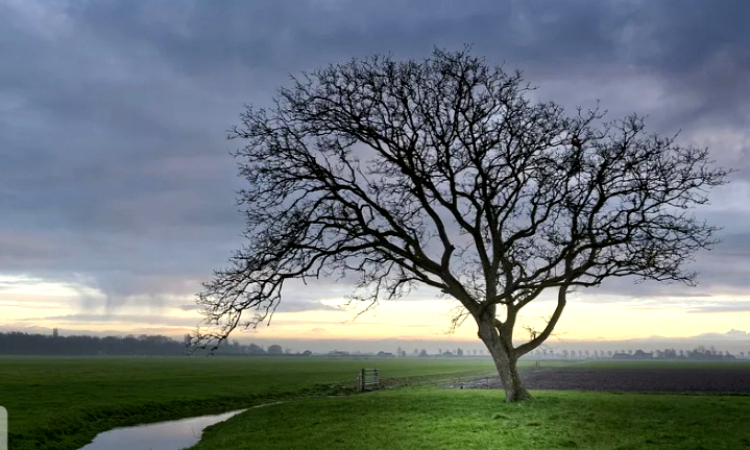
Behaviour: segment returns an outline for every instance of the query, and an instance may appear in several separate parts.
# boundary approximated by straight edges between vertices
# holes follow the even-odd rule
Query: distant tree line
[[[719,361],[734,360],[740,358],[745,359],[745,352],[741,351],[738,355],[734,355],[727,351],[721,351],[712,346],[708,348],[700,346],[692,350],[680,350],[670,349],[656,350],[653,352],[645,352],[639,349],[634,352],[630,351],[627,352],[623,351],[617,353],[612,356],[613,359],[656,359],[679,360],[700,360],[704,361],[708,360]]]
[[[51,335],[35,334],[16,332],[0,333],[0,355],[51,355],[74,356],[97,355],[136,356],[164,356],[185,354],[187,349],[187,337],[182,341],[165,336],[157,335],[147,335],[110,336],[102,337],[85,335],[59,336],[56,332]],[[225,343],[214,353],[228,355],[276,355],[291,354],[291,349],[285,349],[278,345],[272,345],[265,349],[255,344],[244,345],[235,340],[231,343]]]
[[[53,334],[47,335],[16,332],[0,333],[0,355],[48,355],[75,356],[98,355],[131,356],[158,356],[181,355],[186,353],[189,336],[185,336],[182,341],[161,335],[146,335],[110,336],[102,337],[85,335],[61,336],[54,330]],[[642,350],[595,351],[583,350],[570,350],[554,351],[550,349],[538,349],[530,354],[531,358],[544,359],[661,359],[684,360],[729,360],[750,358],[750,352],[741,351],[735,355],[710,347],[700,346],[692,350],[665,349],[646,352]],[[311,356],[312,352],[295,353],[290,349],[275,344],[264,348],[254,343],[242,344],[236,340],[225,342],[214,353],[224,355],[292,355]],[[439,349],[437,354],[429,354],[426,349],[414,349],[410,355],[421,357],[440,357],[489,356],[482,350],[463,350],[458,348],[453,350]],[[384,357],[405,357],[409,354],[399,347],[395,353],[381,351],[374,356]],[[362,354],[336,350],[328,352],[327,356],[356,356]]]
[[[730,360],[750,358],[750,351],[747,352],[741,351],[736,354],[732,354],[728,351],[721,351],[712,346],[708,348],[704,346],[700,346],[692,350],[661,349],[651,352],[647,352],[640,349],[634,350],[599,351],[579,350],[563,350],[558,352],[548,349],[540,349],[531,353],[532,357],[547,359],[650,359],[675,360]]]

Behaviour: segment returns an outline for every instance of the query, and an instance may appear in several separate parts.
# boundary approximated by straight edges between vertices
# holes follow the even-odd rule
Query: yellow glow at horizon
[[[747,329],[750,322],[750,312],[734,312],[690,313],[678,308],[646,309],[618,304],[597,303],[573,299],[567,306],[556,328],[553,339],[572,340],[615,340],[645,337],[656,335],[667,337],[686,337],[708,332],[725,332],[731,329]],[[271,327],[262,327],[257,336],[326,338],[375,339],[398,337],[418,339],[439,339],[444,337],[449,324],[448,314],[450,307],[446,301],[402,301],[381,304],[374,314],[366,313],[352,322],[353,313],[324,311],[276,314]],[[534,325],[538,329],[554,310],[554,302],[540,302],[526,307],[518,323]],[[477,325],[469,317],[451,338],[458,340],[476,340]],[[524,332],[520,329],[515,332],[518,339],[525,338]],[[323,330],[312,332],[315,327]]]
[[[193,327],[138,322],[138,317],[165,316],[172,318],[195,319],[196,326],[201,317],[196,311],[184,311],[173,305],[137,307],[127,305],[106,312],[103,295],[90,287],[52,283],[37,279],[0,276],[0,325],[23,324],[29,326],[58,327],[63,329],[100,331],[111,330],[127,333],[137,330],[159,330],[177,335],[190,331]],[[476,324],[469,318],[452,336],[446,333],[449,323],[451,306],[458,303],[450,300],[419,299],[384,302],[371,312],[367,312],[355,319],[355,310],[329,310],[275,313],[271,326],[260,326],[252,335],[261,338],[347,339],[382,339],[391,338],[437,340],[446,339],[476,341]],[[573,294],[556,329],[556,339],[569,340],[617,340],[652,336],[677,337],[692,336],[708,332],[725,332],[731,329],[747,329],[750,322],[750,312],[690,313],[676,307],[642,309],[636,302],[621,301],[613,304],[612,299],[594,295],[580,296]],[[540,301],[526,307],[518,323],[533,325],[538,331],[553,310],[554,302]],[[43,320],[44,317],[80,314],[109,314],[107,319],[86,321],[64,320]],[[92,309],[83,309],[79,295],[85,293],[102,299],[102,306]],[[321,303],[331,306],[344,304],[342,299],[325,299]],[[192,302],[192,298],[175,299],[183,304]],[[523,331],[519,329],[515,337],[524,338]],[[716,298],[715,301],[731,301],[729,298]],[[117,315],[128,315],[121,320],[117,320]]]

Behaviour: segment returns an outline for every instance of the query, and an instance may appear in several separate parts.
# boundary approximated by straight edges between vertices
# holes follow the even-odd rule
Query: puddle
[[[244,409],[216,415],[202,416],[172,421],[155,423],[123,428],[117,428],[98,434],[91,443],[78,450],[180,450],[197,444],[200,439],[203,429],[211,425],[224,421],[245,410]]]

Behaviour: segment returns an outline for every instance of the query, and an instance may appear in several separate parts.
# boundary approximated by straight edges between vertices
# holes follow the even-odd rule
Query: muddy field
[[[604,370],[575,369],[544,369],[525,372],[521,374],[527,388],[545,390],[572,390],[630,392],[690,392],[723,393],[750,393],[750,370],[716,369],[613,369]],[[479,379],[451,385],[450,388],[483,389],[500,389],[504,386],[498,377]]]

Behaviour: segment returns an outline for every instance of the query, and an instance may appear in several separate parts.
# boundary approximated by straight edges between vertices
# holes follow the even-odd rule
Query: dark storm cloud
[[[105,293],[108,304],[165,301],[171,295],[191,295],[240,242],[242,219],[236,212],[233,191],[240,187],[224,133],[235,122],[243,103],[266,104],[274,88],[288,81],[288,74],[375,53],[391,52],[398,57],[426,57],[434,46],[456,49],[468,42],[491,62],[525,70],[529,82],[541,86],[540,94],[571,108],[599,97],[604,108],[618,114],[639,110],[651,114],[652,131],[673,133],[680,127],[687,142],[713,142],[716,160],[732,167],[747,169],[735,176],[739,183],[750,179],[750,111],[744,99],[750,94],[750,36],[743,25],[750,22],[750,3],[741,0],[712,2],[698,0],[634,1],[399,1],[363,2],[351,0],[251,1],[174,1],[3,2],[0,10],[0,273],[21,274],[66,281],[81,280]],[[708,275],[700,291],[710,292],[715,287],[736,292],[748,288],[745,268],[750,261],[750,207],[734,212],[732,245],[698,258],[697,268]],[[616,282],[612,291],[657,293],[670,287],[634,287]],[[315,301],[289,298],[289,310],[316,309]],[[723,220],[728,212],[717,211],[712,217]]]

